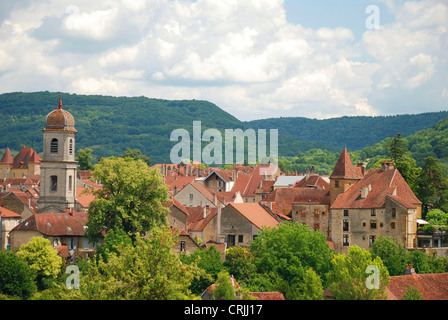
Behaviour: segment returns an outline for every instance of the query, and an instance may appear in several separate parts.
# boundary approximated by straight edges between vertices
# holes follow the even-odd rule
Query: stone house
[[[178,240],[176,244],[174,246],[172,250],[175,254],[185,253],[186,254],[190,254],[196,251],[197,250],[202,250],[201,246],[198,243],[194,237],[189,233],[182,229],[180,229],[178,234]]]
[[[85,225],[87,221],[87,213],[78,213],[67,211],[68,212],[58,214],[52,213],[44,213],[36,214],[27,219],[14,228],[10,234],[11,248],[17,248],[30,241],[32,237],[42,237],[50,240],[54,247],[61,252],[65,252],[64,249],[68,249],[69,257],[77,257],[85,258],[95,252],[95,246],[89,242],[85,234]]]
[[[217,222],[218,242],[227,242],[227,247],[236,246],[249,246],[253,240],[260,232],[263,227],[277,227],[279,222],[258,203],[243,203],[239,204],[231,203],[224,208],[222,210],[221,214],[216,215]]]
[[[0,207],[0,250],[10,250],[10,231],[19,224],[22,218],[20,215],[6,208]]]
[[[333,173],[330,177],[331,184],[330,195],[330,220],[329,225],[331,237],[336,251],[345,253],[350,245],[355,245],[368,250],[379,235],[393,237],[398,243],[402,243],[407,248],[417,248],[417,219],[421,217],[421,204],[397,169],[389,162],[384,162],[381,169],[372,169],[366,172],[362,166],[354,167],[345,149],[340,157]]]
[[[316,230],[324,234],[329,238],[330,236],[329,228],[330,214],[330,205],[329,190],[309,188],[297,188],[297,192],[292,205],[292,221],[302,223],[308,225],[311,229]]]
[[[42,160],[35,150],[29,147],[22,146],[22,147],[18,154],[13,158],[11,152],[9,148],[6,148],[1,160],[0,161],[0,179],[2,180],[5,178],[22,178],[29,175],[35,176],[36,175],[40,175],[41,161]]]

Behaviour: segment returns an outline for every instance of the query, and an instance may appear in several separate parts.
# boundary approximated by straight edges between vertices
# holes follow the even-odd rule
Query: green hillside
[[[359,150],[379,142],[388,137],[392,137],[397,133],[407,136],[417,131],[426,129],[433,126],[442,119],[448,117],[448,111],[425,113],[413,115],[402,115],[370,117],[344,117],[319,120],[300,117],[289,117],[273,118],[248,122],[246,123],[253,128],[278,128],[280,133],[286,135],[296,137],[303,141],[308,141],[328,144],[340,148],[346,147],[350,150]]]
[[[320,165],[322,174],[332,168],[335,157],[345,145],[350,150],[360,150],[359,157],[375,157],[380,155],[382,149],[375,144],[400,132],[404,136],[409,136],[410,148],[418,161],[422,160],[426,154],[434,154],[442,158],[447,158],[445,123],[441,122],[434,128],[414,134],[417,131],[433,127],[438,121],[448,116],[448,112],[427,113],[416,115],[405,115],[386,117],[346,117],[324,120],[300,118],[282,118],[243,122],[210,102],[195,100],[183,100],[173,101],[140,97],[115,97],[95,95],[82,95],[62,93],[63,107],[75,117],[77,133],[77,149],[92,148],[95,158],[102,156],[121,155],[127,148],[140,149],[142,153],[152,158],[153,163],[169,162],[170,151],[177,142],[170,142],[171,131],[181,128],[186,129],[191,133],[194,121],[202,121],[202,131],[208,128],[216,128],[221,131],[224,138],[224,129],[279,129],[279,156],[293,158],[295,164],[290,168],[304,168],[315,163]],[[0,152],[9,147],[14,152],[19,150],[22,145],[31,146],[39,152],[42,152],[42,131],[46,115],[58,106],[59,93],[52,92],[16,93],[0,94]],[[204,142],[202,148],[209,143]]]
[[[62,93],[63,107],[75,117],[77,133],[77,149],[92,148],[95,157],[103,156],[121,155],[127,148],[140,149],[142,153],[151,157],[154,163],[169,162],[171,148],[178,142],[170,142],[170,136],[172,131],[179,128],[186,129],[192,134],[193,121],[201,121],[202,130],[209,128],[215,128],[221,131],[224,138],[224,129],[247,129],[247,125],[208,101],[188,100],[172,101],[139,97],[114,97],[94,95],[82,95]],[[59,93],[41,92],[34,93],[9,93],[0,95],[0,126],[2,130],[0,141],[0,151],[7,147],[13,150],[19,150],[22,145],[31,146],[39,152],[42,151],[42,130],[44,126],[46,115],[57,107],[59,97]],[[318,143],[302,142],[296,138],[287,136],[279,136],[279,145],[280,153],[284,155],[294,155],[299,151],[318,147]],[[322,146],[331,150],[331,146]],[[208,143],[204,142],[203,147]]]

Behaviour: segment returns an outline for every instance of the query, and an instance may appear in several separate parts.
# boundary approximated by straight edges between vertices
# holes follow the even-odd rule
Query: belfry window
[[[58,153],[58,140],[55,138],[54,137],[51,141],[50,148],[50,152],[53,153]]]
[[[51,176],[50,179],[51,183],[50,186],[50,190],[52,191],[56,191],[57,189],[57,176]]]
[[[73,141],[74,140],[70,139],[69,144],[69,154],[72,155],[73,153]]]

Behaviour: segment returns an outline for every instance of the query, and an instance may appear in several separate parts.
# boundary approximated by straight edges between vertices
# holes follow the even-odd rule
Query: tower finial
[[[59,98],[58,109],[62,109],[62,103],[61,94],[59,94]]]

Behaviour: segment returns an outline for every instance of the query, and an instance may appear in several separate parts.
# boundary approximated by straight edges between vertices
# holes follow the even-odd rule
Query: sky
[[[302,117],[323,119],[344,116],[374,116],[418,113],[448,110],[448,0],[313,0],[95,0],[22,0],[18,1],[0,0],[0,93],[45,91],[118,96],[140,96],[172,100],[195,99],[209,101],[243,121],[276,117]]]

